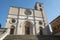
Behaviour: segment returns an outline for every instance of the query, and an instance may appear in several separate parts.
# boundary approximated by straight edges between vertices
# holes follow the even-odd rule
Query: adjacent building
[[[59,16],[53,20],[50,24],[51,24],[52,30],[53,31],[52,34],[56,35],[60,35],[60,16]]]

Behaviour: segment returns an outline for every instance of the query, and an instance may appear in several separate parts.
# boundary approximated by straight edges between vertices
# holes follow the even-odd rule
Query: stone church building
[[[17,7],[11,6],[9,10],[8,16],[7,17],[6,24],[4,30],[2,28],[1,30],[5,31],[3,30],[7,31],[4,33],[6,34],[2,33],[6,36],[2,37],[1,35],[1,39],[2,39],[4,38],[4,40],[7,35],[48,35],[49,34],[48,30],[49,30],[48,22],[47,21],[45,12],[44,7],[42,3],[36,2],[35,7],[34,5],[34,9],[24,8]]]

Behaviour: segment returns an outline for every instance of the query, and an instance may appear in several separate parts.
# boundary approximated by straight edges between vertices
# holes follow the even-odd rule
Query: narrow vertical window
[[[38,5],[41,7],[41,4]]]

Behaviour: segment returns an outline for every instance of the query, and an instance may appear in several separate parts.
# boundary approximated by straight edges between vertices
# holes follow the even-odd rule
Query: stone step
[[[38,40],[38,38],[34,35],[9,35],[3,40]]]
[[[54,35],[56,36],[52,35],[41,35],[43,36],[39,35],[8,35],[7,38],[6,36],[4,40],[60,40],[60,36]]]

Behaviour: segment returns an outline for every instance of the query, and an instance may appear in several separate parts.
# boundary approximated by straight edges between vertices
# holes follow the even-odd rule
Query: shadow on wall
[[[37,35],[38,40],[60,40],[60,36],[58,35]]]
[[[42,31],[41,33],[42,30],[40,30],[40,35],[37,35],[38,40],[60,40],[60,35],[52,35],[49,29],[49,26],[45,27],[46,32],[47,30],[47,35],[44,35]]]
[[[48,24],[44,29],[44,30],[46,33],[46,35],[51,35],[51,32]]]
[[[39,35],[51,35],[51,32],[49,28],[49,25],[47,26],[43,29],[41,26],[40,29]]]

